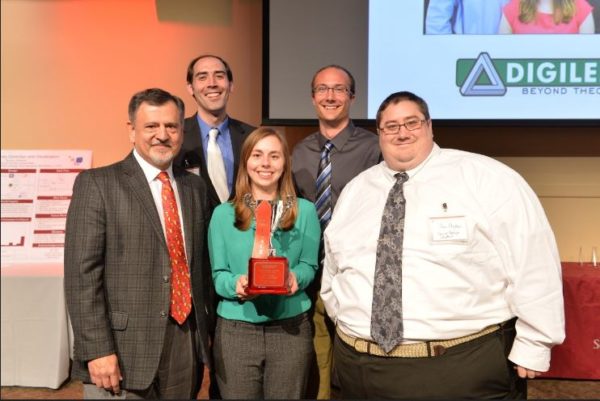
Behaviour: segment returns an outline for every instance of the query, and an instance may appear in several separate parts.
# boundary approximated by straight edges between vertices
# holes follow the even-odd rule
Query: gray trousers
[[[223,399],[299,399],[304,397],[310,363],[314,355],[312,337],[312,326],[306,312],[293,318],[261,324],[256,324],[218,318],[216,328],[214,350],[214,361],[216,378]]]
[[[191,322],[193,315],[191,314],[181,327],[170,316],[167,324],[164,343],[158,370],[154,382],[145,390],[132,390],[122,389],[119,395],[98,387],[94,384],[83,383],[83,399],[195,399],[202,377],[201,369],[195,346],[195,330],[191,330],[195,322]]]

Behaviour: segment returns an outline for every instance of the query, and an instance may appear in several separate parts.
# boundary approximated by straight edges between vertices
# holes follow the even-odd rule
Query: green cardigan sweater
[[[214,210],[209,226],[208,243],[213,278],[216,291],[220,298],[216,314],[226,319],[237,320],[254,323],[261,323],[294,317],[308,310],[312,304],[304,289],[314,280],[318,265],[318,250],[321,231],[314,203],[298,198],[298,214],[294,227],[288,231],[277,229],[273,235],[273,243],[277,256],[284,256],[288,258],[290,270],[295,274],[299,288],[294,295],[260,295],[250,300],[240,301],[236,294],[235,289],[238,278],[248,272],[248,262],[252,253],[255,231],[255,221],[253,220],[249,229],[245,231],[238,230],[234,225],[235,215],[233,206],[229,201],[220,205]]]

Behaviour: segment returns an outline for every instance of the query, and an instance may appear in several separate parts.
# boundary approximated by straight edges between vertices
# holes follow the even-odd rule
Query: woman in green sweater
[[[215,289],[220,298],[217,310],[218,319],[215,336],[214,353],[216,379],[223,399],[254,399],[265,398],[296,399],[303,398],[310,364],[313,357],[312,327],[306,313],[312,304],[305,290],[314,278],[318,265],[318,254],[320,227],[315,207],[311,202],[296,197],[292,180],[290,151],[284,137],[271,128],[258,128],[248,136],[243,145],[233,200],[222,204],[215,209],[209,226],[208,243]],[[288,295],[249,295],[248,290],[248,263],[253,254],[256,226],[254,209],[259,201],[270,201],[274,205],[279,205],[280,217],[272,231],[271,244],[276,256],[287,257],[289,265]]]

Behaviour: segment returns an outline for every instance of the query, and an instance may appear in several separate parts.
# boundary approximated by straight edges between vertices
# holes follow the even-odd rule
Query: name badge
[[[200,175],[200,168],[198,167],[190,167],[192,168],[187,168],[186,170],[191,173],[196,175]]]
[[[468,242],[468,233],[466,219],[464,216],[449,216],[447,217],[434,217],[430,218],[432,237],[433,242]]]

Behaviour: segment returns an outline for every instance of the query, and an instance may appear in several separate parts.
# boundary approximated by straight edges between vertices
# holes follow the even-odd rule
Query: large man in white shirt
[[[503,164],[481,155],[438,147],[433,140],[432,124],[426,102],[409,91],[391,94],[380,106],[376,119],[384,161],[360,174],[347,185],[340,196],[332,219],[324,235],[326,253],[321,292],[327,312],[337,325],[333,361],[337,366],[343,398],[526,398],[526,378],[532,378],[549,369],[551,347],[564,340],[564,315],[560,264],[555,239],[544,212],[535,194],[521,176]],[[389,193],[396,181],[395,174],[402,172],[409,176],[403,187],[405,210],[400,266],[392,266],[401,270],[401,296],[384,300],[387,305],[401,303],[401,330],[397,333],[399,345],[387,352],[373,338],[371,331],[374,277],[382,217]]]

